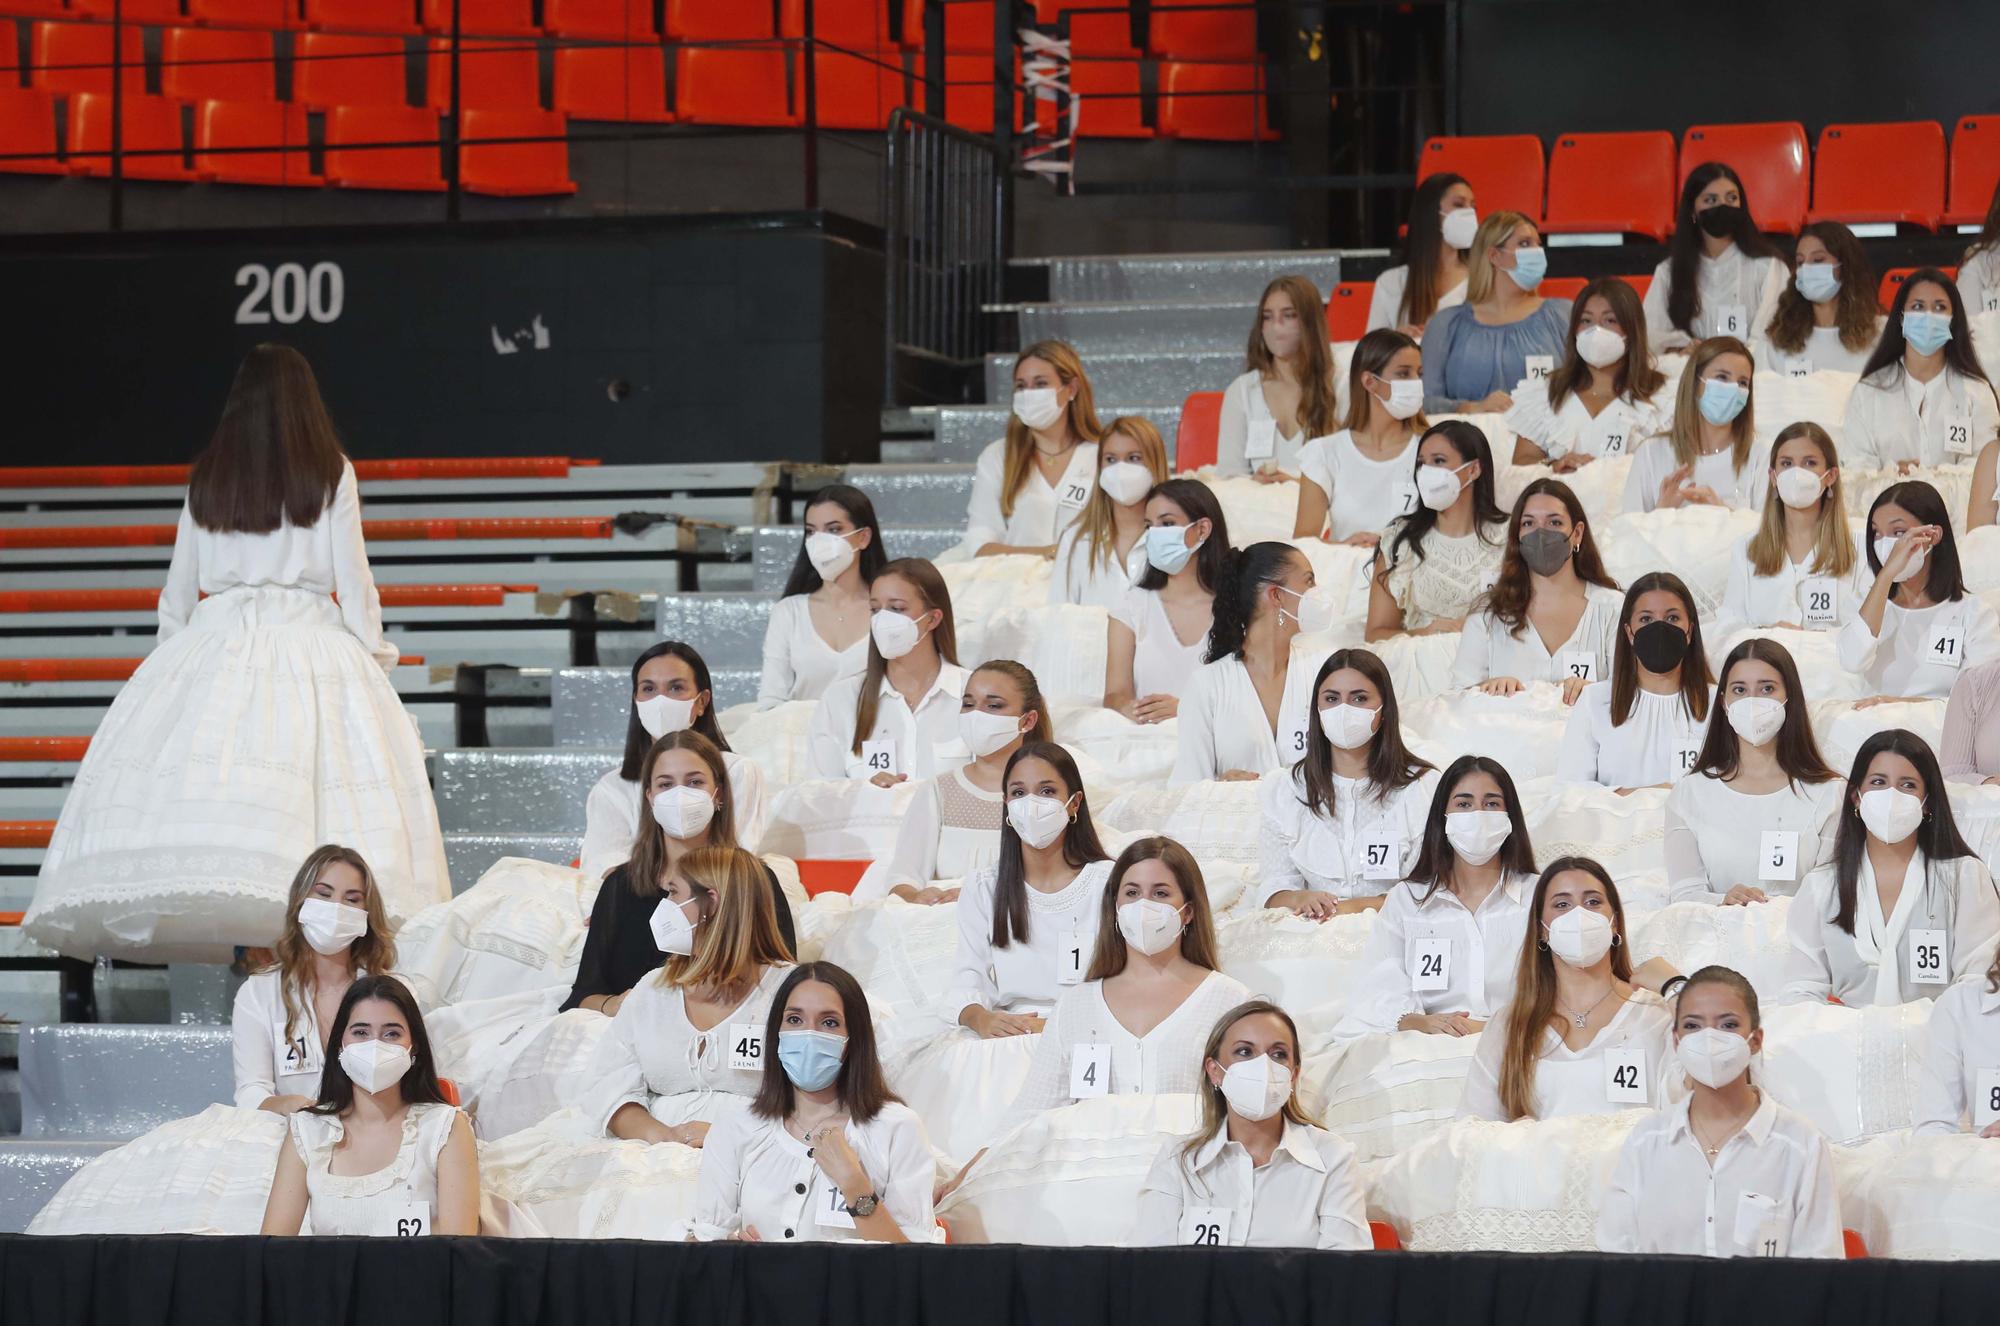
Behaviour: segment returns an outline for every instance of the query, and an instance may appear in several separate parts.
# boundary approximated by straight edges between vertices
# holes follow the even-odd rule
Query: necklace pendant
[[[1588,1013],[1578,1013],[1573,1016],[1574,1023],[1577,1028],[1582,1028],[1587,1025]]]

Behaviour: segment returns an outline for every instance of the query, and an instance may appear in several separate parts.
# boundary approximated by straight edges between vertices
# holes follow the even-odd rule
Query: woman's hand
[[[1339,913],[1341,901],[1330,893],[1315,890],[1295,889],[1276,892],[1266,903],[1266,907],[1287,909],[1295,915],[1311,920],[1324,921]]]
[[[1493,696],[1504,697],[1519,693],[1523,688],[1523,684],[1519,679],[1509,676],[1491,678],[1479,684],[1478,688],[1482,693]]]
[[[267,1098],[259,1104],[258,1109],[281,1115],[288,1115],[316,1104],[315,1098],[297,1094],[277,1094]]]
[[[1979,1133],[1980,1137],[1986,1139],[2000,1138],[2000,1120],[1990,1124]]]
[[[1920,467],[1920,462],[1915,459],[1900,459],[1895,462],[1897,472],[1899,476],[1906,476]]]
[[[1927,525],[1911,528],[1898,537],[1883,565],[1881,574],[1891,577],[1892,582],[1901,578],[1917,551],[1933,548],[1941,541],[1941,531],[1938,526]]]
[[[1257,781],[1261,780],[1261,775],[1246,770],[1235,769],[1222,772],[1214,781],[1239,782],[1237,781]]]
[[[868,781],[880,788],[890,788],[907,780],[907,775],[885,772],[880,772],[871,776]]]
[[[1681,489],[1682,505],[1708,505],[1726,508],[1727,503],[1708,486],[1691,484]]]
[[[1422,636],[1462,632],[1464,628],[1465,618],[1461,616],[1457,618],[1436,618],[1424,627],[1408,632],[1414,636]]]
[[[1562,703],[1566,706],[1574,706],[1584,689],[1590,684],[1586,677],[1570,676],[1564,679],[1562,683],[1561,697]]]
[[[1269,461],[1255,470],[1252,476],[1253,480],[1260,484],[1282,484],[1290,481],[1291,477]]]
[[[1134,704],[1131,715],[1134,721],[1143,724],[1154,724],[1176,717],[1178,710],[1178,696],[1166,694],[1153,694],[1141,698]]]
[[[1853,707],[1857,710],[1862,710],[1886,704],[1899,703],[1905,702],[1909,697],[1886,695],[1874,695],[1855,702]]]
[[[1381,537],[1378,531],[1359,531],[1341,540],[1336,541],[1339,545],[1369,548],[1375,548],[1379,547]]]
[[[1570,452],[1552,462],[1550,468],[1555,474],[1566,474],[1574,472],[1591,463],[1596,457],[1585,453]]]
[[[1753,903],[1763,903],[1769,901],[1768,896],[1760,889],[1750,886],[1738,885],[1730,888],[1723,898],[1722,905],[1727,906],[1747,905]]]
[[[1398,1031],[1414,1031],[1426,1034],[1462,1036],[1476,1032],[1483,1024],[1473,1021],[1467,1012],[1426,1014],[1406,1014],[1398,1022]]]
[[[1674,965],[1662,957],[1654,957],[1637,966],[1633,972],[1631,983],[1658,994],[1662,986],[1669,980],[1682,974]]]
[[[959,888],[941,888],[935,885],[924,886],[920,888],[909,884],[898,884],[889,891],[894,895],[911,904],[929,906],[956,900],[959,894]]]
[[[706,1137],[711,1126],[708,1122],[696,1120],[668,1129],[672,1140],[689,1147],[698,1149],[704,1146]]]
[[[1386,895],[1376,895],[1342,900],[1338,902],[1333,913],[1338,916],[1354,915],[1364,912],[1380,910],[1386,900]]]
[[[746,1226],[730,1236],[730,1241],[755,1242],[763,1241],[761,1235],[754,1226]]]
[[[1685,496],[1682,485],[1691,478],[1691,467],[1683,465],[1670,472],[1661,482],[1656,497],[1656,507],[1660,509],[1676,509],[1683,505]]]
[[[815,1164],[845,1196],[872,1191],[870,1181],[838,1121],[821,1126],[808,1141]]]
[[[1502,413],[1510,408],[1513,402],[1509,393],[1501,390],[1495,390],[1479,400],[1463,402],[1459,413],[1471,414],[1478,413]]]
[[[1044,1019],[1038,1015],[1026,1013],[1012,1013],[975,1007],[961,1016],[962,1023],[986,1040],[1039,1033],[1043,1029]]]

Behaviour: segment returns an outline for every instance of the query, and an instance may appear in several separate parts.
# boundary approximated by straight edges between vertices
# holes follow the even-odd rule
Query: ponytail
[[[1291,558],[1302,556],[1290,543],[1265,541],[1231,553],[1224,566],[1220,583],[1215,587],[1209,643],[1203,662],[1212,663],[1234,656],[1241,657],[1258,595],[1263,586],[1280,581],[1291,564]]]

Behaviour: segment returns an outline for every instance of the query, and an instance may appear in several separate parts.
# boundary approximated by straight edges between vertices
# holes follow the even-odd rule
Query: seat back
[[[1154,129],[1145,122],[1140,67],[1135,60],[1078,58],[1071,64],[1071,87],[1078,100],[1077,133],[1078,137],[1147,138],[1154,136]]]
[[[556,37],[649,41],[658,37],[652,6],[647,0],[545,0],[544,11],[546,29]]]
[[[1676,185],[1676,147],[1671,135],[1664,132],[1565,134],[1558,137],[1549,157],[1545,227],[1552,232],[1608,232],[1638,234],[1657,241],[1666,239],[1672,230]]]
[[[1815,153],[1812,217],[1851,223],[1890,222],[1936,229],[1944,213],[1946,178],[1946,144],[1942,127],[1932,120],[1881,124],[1834,124],[1822,128]]]
[[[232,183],[278,186],[316,186],[325,182],[310,169],[307,119],[304,106],[267,101],[239,102],[208,100],[197,106],[195,117],[195,170],[205,178]],[[252,147],[271,150],[249,151],[221,151]]]
[[[893,45],[890,0],[814,0],[814,35],[816,40],[844,48],[868,50]],[[804,37],[804,0],[783,0],[780,12],[779,34],[794,39]]]
[[[1218,452],[1219,419],[1224,393],[1219,391],[1203,391],[1190,394],[1183,403],[1175,437],[1172,469],[1176,474],[1215,464]]]
[[[681,47],[676,51],[677,115],[683,122],[752,126],[779,126],[799,123],[799,116],[791,107],[784,50],[777,47]]]
[[[507,196],[563,195],[576,192],[576,185],[569,177],[565,120],[562,114],[535,109],[489,109],[467,109],[461,153],[461,182],[469,192]]]
[[[439,116],[433,109],[404,106],[338,106],[328,114],[326,124],[326,174],[329,182],[354,187],[420,191],[441,191],[444,187],[438,138]],[[412,144],[408,146],[363,147],[356,144]]]
[[[1425,142],[1416,174],[1419,179],[1442,171],[1464,176],[1474,192],[1478,212],[1482,217],[1500,211],[1516,211],[1539,223],[1544,213],[1545,164],[1541,141],[1533,135],[1435,137]]]
[[[667,37],[690,41],[721,41],[769,39],[775,35],[772,24],[772,6],[768,3],[746,3],[742,0],[665,0],[664,25]]]
[[[1155,56],[1167,59],[1219,60],[1254,60],[1258,56],[1256,10],[1247,3],[1234,8],[1214,8],[1215,0],[1182,0],[1183,4],[1196,4],[1210,7],[1176,10],[1172,0],[1154,4],[1149,22],[1148,49]]]
[[[277,94],[271,35],[267,32],[195,28],[170,28],[163,32],[161,82],[163,95],[186,101],[214,99],[236,102],[273,101]]]
[[[541,110],[539,56],[533,41],[503,38],[496,40],[462,39],[459,52],[460,105],[463,109],[536,111]],[[429,44],[427,88],[427,103],[435,109],[448,110],[451,104],[451,43],[448,39],[433,39]]]
[[[1988,213],[1996,188],[2000,188],[2000,116],[1966,116],[1958,122],[1951,141],[1946,223],[1954,225],[1979,225]]]
[[[1811,179],[1804,126],[1795,122],[1707,125],[1689,127],[1681,141],[1675,194],[1696,166],[1712,160],[1729,165],[1742,180],[1752,218],[1760,230],[1796,234],[1806,219]]]
[[[1374,286],[1374,281],[1342,281],[1330,293],[1326,315],[1329,339],[1334,342],[1356,341],[1365,335]]]
[[[532,0],[457,0],[460,35],[533,37],[541,30],[534,20]],[[422,25],[431,32],[449,34],[452,28],[453,0],[421,0]]]
[[[1878,284],[1878,302],[1884,313],[1893,316],[1902,288],[1910,276],[1922,269],[1914,267],[1899,267],[1886,270]],[[1955,281],[1959,270],[1955,265],[1939,268]]]
[[[1269,126],[1265,73],[1261,65],[1249,63],[1203,63],[1169,62],[1161,65],[1158,131],[1161,136],[1218,141],[1250,141],[1277,137]]]
[[[59,158],[53,95],[43,90],[0,85],[0,172],[23,174],[63,174],[67,169]]]
[[[157,96],[127,95],[122,98],[122,172],[126,177],[168,180],[194,179],[183,160],[184,144],[179,103]],[[113,94],[107,91],[75,94],[69,100],[68,154],[72,171],[98,176],[111,174]]]
[[[671,122],[674,117],[666,107],[664,51],[657,45],[633,45],[613,47],[564,47],[556,50],[554,66],[554,108],[572,119],[619,122]]]
[[[901,48],[891,47],[850,53],[823,49],[814,51],[815,91],[818,124],[829,129],[871,131],[885,129],[892,111],[905,103]]]
[[[109,92],[112,86],[111,62],[115,48],[122,52],[122,82],[127,93],[144,93],[145,87],[143,39],[140,27],[126,27],[114,48],[114,29],[108,26],[84,23],[37,21],[31,32],[30,80],[33,87],[58,93]]]
[[[399,38],[318,33],[301,33],[294,46],[293,79],[294,99],[313,109],[347,106],[404,107],[407,103],[405,45]]]
[[[315,29],[340,30],[368,33],[415,33],[419,30],[413,0],[305,0],[305,16],[307,24]]]

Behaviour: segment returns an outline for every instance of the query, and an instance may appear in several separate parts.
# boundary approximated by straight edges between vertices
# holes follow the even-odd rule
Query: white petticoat
[[[565,1110],[501,1140],[479,1144],[482,1185],[490,1194],[529,1214],[552,1238],[661,1238],[676,1237],[692,1217],[702,1151],[675,1143],[652,1144],[614,1138],[592,1129],[575,1110]],[[656,1100],[653,1114],[676,1125],[697,1118],[713,1121],[726,1109],[740,1108],[748,1102],[722,1093],[693,1093]]]
[[[1017,1121],[1007,1112],[1026,1077],[1041,1036],[1036,1034],[983,1039],[967,1029],[957,1028],[940,1034],[888,1067],[889,1086],[923,1121],[925,1133],[936,1150],[960,1165]]]
[[[44,1235],[192,1233],[254,1235],[260,1231],[287,1122],[278,1114],[217,1104],[195,1116],[170,1122],[121,1147],[93,1158],[69,1178],[28,1227],[26,1233]]]

